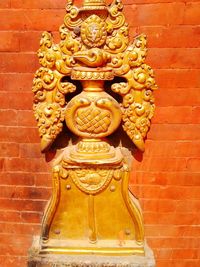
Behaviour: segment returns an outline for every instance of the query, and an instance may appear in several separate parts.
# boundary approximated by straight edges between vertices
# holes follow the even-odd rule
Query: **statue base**
[[[35,236],[32,246],[29,251],[28,263],[28,267],[155,267],[155,261],[154,256],[152,251],[146,243],[144,247],[145,255],[143,256],[138,255],[122,256],[115,256],[85,255],[73,255],[55,254],[51,253],[43,255],[40,254],[39,236]]]

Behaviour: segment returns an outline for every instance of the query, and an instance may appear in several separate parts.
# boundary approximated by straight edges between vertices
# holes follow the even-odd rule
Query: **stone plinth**
[[[54,254],[50,254],[42,255],[40,252],[39,241],[39,237],[35,237],[31,248],[29,251],[28,267],[155,267],[155,261],[154,256],[152,251],[146,243],[145,248],[145,256],[132,255],[130,256],[114,256],[80,255],[72,255]]]

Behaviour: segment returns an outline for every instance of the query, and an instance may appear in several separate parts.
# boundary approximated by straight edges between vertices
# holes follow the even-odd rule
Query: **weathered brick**
[[[6,158],[4,164],[4,170],[7,171],[20,171],[40,172],[45,172],[49,170],[48,164],[44,161],[46,160],[39,159],[41,160],[29,158]]]
[[[33,93],[32,95],[31,91],[27,92],[8,92],[2,91],[0,93],[1,109],[13,109],[28,110],[32,109],[33,101]]]
[[[5,222],[0,222],[0,233],[20,234],[33,234],[39,232],[40,227],[39,224],[28,224],[30,225],[25,224],[15,223],[16,224]]]
[[[1,210],[22,211],[39,212],[43,212],[44,209],[47,202],[48,201],[40,200],[28,200],[14,199],[16,200],[10,199],[0,199],[0,208]],[[2,231],[3,233],[3,230]]]
[[[150,48],[148,53],[147,62],[149,64],[154,68],[166,69],[170,68],[171,69],[183,69],[190,68],[199,69],[200,67],[199,59],[200,55],[200,49],[198,48]]]
[[[200,88],[200,69],[173,69],[167,68],[169,69],[155,69],[154,73],[155,71],[156,80],[158,84],[160,90],[159,90],[155,92],[157,93],[160,91],[162,92],[164,96],[166,96],[168,92],[164,93],[163,92],[163,90],[170,89],[174,89],[174,95],[177,96],[176,90],[181,88],[186,89],[186,88],[189,89]],[[189,91],[190,94],[188,94],[188,90],[187,89],[187,94],[185,91],[185,95],[189,95],[189,96],[192,95],[192,91]],[[184,92],[180,93],[183,94],[183,93]],[[182,95],[178,96],[181,97],[181,96]]]
[[[9,8],[10,6],[10,0],[1,0],[0,4],[0,8]]]
[[[19,39],[16,34],[17,33],[9,32],[5,31],[5,32],[2,31],[0,35],[0,52],[9,52],[13,51],[14,52],[19,51],[20,47]]]
[[[200,186],[200,182],[199,177],[200,177],[199,173],[190,172],[186,171],[185,172],[167,171],[169,172],[161,171],[147,171],[145,170],[139,171],[138,170],[133,173],[130,183],[133,188],[135,184],[139,184],[141,186],[146,184],[153,185],[168,186],[185,186],[190,188],[190,186],[195,186],[199,187]]]
[[[37,124],[37,123],[32,110],[18,110],[17,115],[17,119],[19,127],[20,126],[27,126],[29,127],[38,125]]]
[[[34,72],[38,67],[38,60],[35,54],[31,53],[26,54],[22,53],[0,53],[0,60],[2,63],[0,66],[0,72],[5,73],[10,73],[16,72],[23,73]]]
[[[49,188],[28,187],[14,186],[9,186],[5,185],[7,186],[0,186],[0,198],[4,198],[8,199],[12,198],[13,199],[40,199],[47,200],[49,199],[51,190],[49,190]]]
[[[141,25],[143,26],[134,27],[130,29],[130,35],[132,39],[136,34],[140,35],[138,34],[144,33],[147,37],[147,39],[148,47],[153,48],[198,48],[200,45],[200,27],[197,25],[164,25],[156,26],[158,25],[145,26]]]
[[[12,254],[11,256],[8,256],[8,252],[6,255],[0,255],[0,259],[1,265],[3,267],[9,267],[13,266],[14,263],[15,267],[19,267],[26,266],[27,264],[27,257],[25,256],[16,256]]]
[[[157,90],[155,93],[156,100],[156,104],[159,106],[199,106],[200,104],[200,95],[199,93],[200,87],[198,88],[175,88],[177,89],[171,88],[165,88],[163,91],[160,87],[161,90]]]
[[[29,30],[52,31],[56,31],[58,30],[60,25],[63,23],[63,19],[65,14],[65,10],[64,9],[58,10],[60,9],[43,9],[39,10],[35,9],[31,9],[31,11],[27,9],[11,9],[3,10],[4,9],[0,10],[0,21],[1,29],[4,30]]]
[[[57,8],[62,9],[64,8],[66,4],[66,0],[47,0],[43,2],[44,1],[31,0],[33,1],[25,0],[11,0],[11,6],[12,8],[25,9],[53,9],[51,8],[59,9]]]
[[[166,155],[170,157],[174,157],[172,156],[179,157],[197,157],[199,156],[200,146],[200,140],[191,141],[179,140],[181,141],[171,140],[154,140],[156,141],[151,140],[147,140],[145,149],[145,153],[143,155],[144,157],[155,156],[161,156]]]
[[[41,152],[40,149],[40,147],[38,143],[34,144],[28,143],[24,143],[26,144],[20,144],[20,148],[19,149],[20,153],[20,157],[22,158],[42,158],[44,157]],[[39,160],[41,159],[37,159]]]
[[[182,124],[153,124],[151,127],[151,129],[148,134],[148,139],[157,140],[197,140],[199,139],[200,131],[200,125],[190,124],[186,125]]]
[[[189,106],[184,106],[175,107],[171,106],[169,107],[159,107],[156,109],[156,113],[152,121],[152,123],[157,123],[161,124],[170,123],[184,123],[182,124],[191,123],[196,123],[196,117],[193,116],[193,108]]]
[[[19,129],[19,127],[6,127],[0,126],[0,130],[1,142],[8,142],[27,143],[34,143],[39,142],[39,140],[38,129],[34,128],[30,128],[22,127]]]
[[[167,3],[158,3],[140,4],[136,5],[136,4],[125,6],[125,14],[128,21],[131,22],[132,27],[133,26],[148,25],[166,25],[173,24],[171,25],[181,24],[183,21],[184,11],[184,7],[185,7],[184,3],[178,2],[169,2]]]
[[[30,172],[1,172],[0,175],[1,185],[19,185],[34,186],[35,184],[35,178],[36,174],[34,172],[34,174]]]
[[[5,110],[1,110],[0,117],[0,125],[14,126],[18,125],[17,112],[16,110],[6,109]]]
[[[8,95],[8,91],[10,92],[14,92],[19,94],[22,91],[26,91],[30,93],[30,91],[32,87],[32,82],[34,75],[33,73],[0,73],[0,92],[5,93],[5,91]],[[15,100],[14,96],[13,99],[14,100]],[[6,96],[5,94],[4,96]]]
[[[200,174],[200,157],[196,158],[189,158],[187,162],[187,169],[192,172],[199,172]]]
[[[154,171],[178,171],[185,171],[187,167],[186,164],[187,164],[187,160],[184,158],[177,158],[179,157],[170,158],[166,156],[167,157],[149,157],[140,162],[134,159],[133,162],[133,169],[137,170]]]
[[[183,22],[185,24],[194,25],[198,25],[199,23],[200,4],[199,1],[194,2],[190,1],[191,2],[186,3],[184,11],[184,15]]]
[[[19,144],[15,143],[0,143],[0,157],[18,157],[19,155]]]

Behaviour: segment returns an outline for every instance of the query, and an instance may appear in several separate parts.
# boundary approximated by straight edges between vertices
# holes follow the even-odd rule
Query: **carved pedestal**
[[[79,9],[69,1],[67,7],[67,12],[60,30],[61,42],[57,45],[53,44],[52,36],[46,31],[43,35],[38,55],[42,66],[36,73],[33,84],[34,100],[34,110],[40,133],[42,152],[46,152],[62,130],[64,119],[69,131],[80,138],[75,142],[72,140],[55,161],[53,165],[53,193],[44,213],[41,236],[36,238],[29,254],[29,266],[113,266],[154,267],[155,263],[152,253],[145,241],[142,214],[138,201],[128,190],[130,171],[127,158],[123,153],[121,138],[117,146],[112,145],[109,136],[116,131],[122,121],[122,127],[139,150],[144,151],[144,139],[149,129],[154,110],[153,91],[156,87],[152,69],[144,63],[146,52],[146,39],[144,35],[138,36],[133,44],[129,44],[128,31],[128,26],[121,11],[123,7],[120,0],[116,0],[108,7],[103,0],[85,0],[83,7]],[[106,91],[105,87],[114,92],[114,97]],[[65,96],[76,91],[80,91],[77,95]],[[119,94],[122,102],[118,102],[115,94]],[[110,82],[105,86],[105,81]]]
[[[124,158],[120,149],[115,149],[111,147],[105,142],[86,140],[88,141],[81,141],[78,146],[72,146],[64,151],[59,163],[53,167],[53,192],[52,197],[47,207],[43,221],[41,238],[36,237],[30,251],[29,262],[29,267],[42,266],[40,267],[53,266],[101,266],[154,267],[155,265],[153,254],[146,244],[144,238],[143,221],[140,207],[138,202],[134,196],[129,192],[128,187],[130,173],[128,165],[124,162]],[[80,155],[83,148],[88,151],[92,149],[92,153],[97,153],[97,158],[87,162],[87,158],[90,153],[82,153],[82,157],[86,160],[75,159],[75,156]],[[112,151],[113,155],[105,161],[101,156],[102,151],[96,152],[104,147]]]
[[[93,139],[81,140],[77,145],[65,149],[59,161],[53,168],[53,192],[52,197],[46,209],[43,220],[41,237],[36,237],[30,251],[29,262],[29,267],[42,266],[40,267],[55,266],[102,266],[151,267],[155,266],[153,255],[151,251],[145,243],[142,216],[139,204],[135,197],[129,192],[128,187],[130,172],[129,168],[119,148],[115,149],[105,142]]]
[[[114,162],[111,164],[102,164],[100,159],[98,164],[76,164],[71,161],[65,153],[63,159],[60,164],[55,166],[53,175],[54,185],[52,198],[48,206],[43,220],[43,224],[41,246],[41,253],[88,254],[110,255],[117,254],[123,255],[130,254],[139,254],[144,255],[144,241],[142,219],[140,208],[134,198],[128,191],[129,170],[127,165],[122,162]],[[119,154],[116,160],[120,161]]]
[[[48,205],[43,219],[42,232],[42,238],[36,237],[30,251],[29,263],[29,267],[43,266],[102,266],[151,267],[155,266],[153,255],[144,240],[143,224],[141,212],[138,201],[135,198],[128,190],[129,177],[130,173],[128,165],[124,162],[124,158],[119,149],[110,148],[113,152],[115,157],[110,158],[111,163],[104,163],[105,159],[98,159],[98,155],[101,158],[101,151],[97,155],[97,159],[91,160],[87,163],[87,159],[88,153],[82,154],[86,161],[81,163],[72,160],[71,156],[79,152],[77,146],[72,146],[64,151],[60,161],[53,169],[53,192],[51,200]],[[79,145],[87,150],[92,146],[93,153],[104,146],[108,148],[105,143],[98,141],[94,149],[94,142],[82,141]]]

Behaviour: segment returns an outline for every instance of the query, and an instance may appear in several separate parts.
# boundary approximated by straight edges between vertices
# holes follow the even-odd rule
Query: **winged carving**
[[[144,63],[146,58],[147,51],[146,46],[146,35],[141,35],[136,37],[132,45],[128,46],[128,47],[124,53],[113,58],[111,64],[117,76],[125,78],[126,82],[115,83],[111,86],[113,91],[119,94],[123,97],[123,101],[121,106],[123,114],[122,116],[123,124],[123,128],[136,146],[142,151],[144,151],[144,140],[146,136],[150,126],[150,121],[154,113],[155,106],[154,103],[153,91],[158,88],[155,82],[154,75],[153,71],[150,66]]]
[[[65,75],[63,74],[69,74],[70,72],[65,65],[61,56],[61,50],[59,46],[53,44],[51,34],[47,32],[44,32],[40,44],[41,46],[38,52],[39,61],[42,66],[36,71],[34,80],[33,81],[34,103],[33,110],[34,108],[34,114],[38,124],[39,132],[41,139],[41,149],[43,152],[47,150],[61,131],[62,130],[66,106],[65,95],[69,93],[74,92],[76,88],[75,85],[62,79]],[[66,56],[67,60],[71,56]]]
[[[122,12],[123,6],[120,0],[115,0],[108,8],[104,3],[100,5],[94,4],[96,10],[94,13],[90,2],[90,8],[86,0],[84,7],[80,9],[73,5],[73,1],[68,1],[66,9],[67,13],[64,19],[64,23],[60,28],[60,36],[61,40],[59,44],[54,44],[53,39],[51,34],[47,32],[43,33],[38,52],[39,61],[41,66],[37,71],[33,83],[33,91],[35,95],[34,102],[34,110],[41,138],[41,148],[43,152],[50,146],[62,129],[65,113],[66,104],[65,95],[76,90],[75,85],[65,77],[71,77],[72,79],[87,80],[98,79],[102,76],[103,80],[119,77],[125,78],[125,82],[114,83],[111,88],[116,93],[120,94],[124,100],[121,105],[122,115],[122,122],[123,128],[136,146],[144,152],[144,141],[150,126],[150,121],[153,115],[155,107],[154,102],[153,91],[158,87],[155,83],[153,71],[145,62],[147,53],[146,42],[146,36],[142,34],[136,37],[133,43],[129,43],[129,27]],[[87,70],[75,71],[77,67],[87,68]],[[96,67],[97,73],[93,72]],[[88,72],[89,68],[94,70]]]

